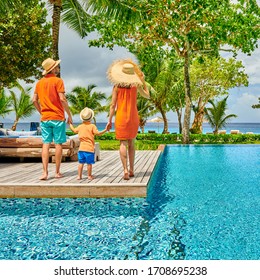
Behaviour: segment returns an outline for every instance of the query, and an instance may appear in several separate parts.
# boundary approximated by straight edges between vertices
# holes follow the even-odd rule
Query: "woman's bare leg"
[[[128,149],[129,165],[129,175],[130,177],[134,177],[134,169],[135,153],[135,139],[132,139],[128,140]]]
[[[125,180],[129,180],[129,177],[127,165],[127,141],[125,140],[120,140],[120,151],[119,149],[121,161],[123,166],[124,174],[124,178]]]

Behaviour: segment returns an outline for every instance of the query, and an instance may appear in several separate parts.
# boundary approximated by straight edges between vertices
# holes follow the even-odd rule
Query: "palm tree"
[[[66,96],[69,103],[72,114],[79,114],[80,111],[86,107],[88,107],[94,110],[96,114],[105,111],[105,107],[100,104],[101,101],[106,99],[106,97],[105,93],[97,92],[96,91],[92,92],[96,85],[92,84],[90,84],[87,88],[81,87],[78,86],[72,89],[72,92],[67,94]]]
[[[78,33],[82,38],[86,36],[88,32],[91,32],[89,27],[91,22],[90,17],[87,13],[84,8],[84,4],[82,4],[82,1],[74,0],[48,0],[49,5],[52,7],[52,54],[54,59],[57,60],[59,59],[59,45],[60,21],[64,22],[68,27]]]
[[[16,117],[13,125],[11,129],[15,132],[19,120],[24,118],[29,117],[33,114],[36,109],[33,104],[31,100],[31,97],[29,93],[32,87],[28,87],[25,89],[18,83],[17,82],[16,87],[20,92],[17,97],[14,91],[10,90],[11,97],[11,103],[15,112]]]
[[[152,116],[154,113],[154,109],[150,101],[150,100],[147,99],[142,97],[139,97],[137,100],[137,106],[139,118],[139,126],[141,129],[143,134],[144,132],[144,128],[148,117]]]
[[[0,92],[0,116],[4,117],[4,116],[12,111],[11,104],[11,97],[6,95],[4,89],[1,89]]]
[[[168,121],[166,116],[166,112],[173,108],[178,112],[178,117],[180,128],[181,126],[181,109],[184,102],[184,91],[182,87],[183,83],[182,78],[178,74],[180,73],[179,68],[178,61],[174,57],[170,59],[166,56],[162,59],[154,60],[151,64],[147,63],[146,71],[149,71],[148,78],[153,87],[151,91],[151,102],[158,111],[160,112],[164,122],[164,128],[162,133],[168,133]],[[156,60],[156,66],[154,63]]]
[[[53,59],[58,60],[59,58],[58,46],[59,38],[60,24],[60,20],[62,8],[62,0],[49,0],[49,3],[53,6],[52,23],[52,53]]]
[[[208,121],[211,126],[214,130],[213,132],[214,134],[218,134],[218,130],[221,128],[226,126],[228,118],[229,119],[235,117],[237,117],[238,116],[234,114],[226,115],[225,111],[227,110],[227,100],[228,96],[221,100],[216,103],[213,102],[213,100],[209,100],[209,103],[213,106],[210,108],[205,108],[205,117]]]

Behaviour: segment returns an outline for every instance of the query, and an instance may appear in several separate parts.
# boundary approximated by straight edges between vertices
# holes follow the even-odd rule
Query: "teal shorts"
[[[66,142],[66,125],[65,121],[50,120],[48,121],[42,121],[40,127],[41,125],[42,140],[44,144],[49,144],[53,142],[56,144],[61,144]]]

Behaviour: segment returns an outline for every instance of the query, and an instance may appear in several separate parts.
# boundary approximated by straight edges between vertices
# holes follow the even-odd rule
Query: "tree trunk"
[[[13,125],[12,126],[11,130],[14,131],[16,131],[17,125],[19,120],[15,120]]]
[[[202,128],[204,116],[204,108],[205,106],[202,101],[202,98],[200,98],[198,104],[198,109],[196,113],[195,112],[194,120],[192,126],[190,130],[191,133],[196,134],[202,134],[203,130],[203,126]]]
[[[142,133],[144,133],[144,129],[146,121],[146,120],[140,118],[139,121],[139,126],[141,129]]]
[[[159,110],[161,114],[164,121],[164,128],[162,134],[167,134],[168,132],[168,121],[165,113],[163,109],[161,108],[159,108]]]
[[[176,109],[177,116],[178,118],[179,130],[179,134],[182,134],[182,119],[181,121],[182,114],[180,110]]]
[[[189,66],[189,56],[187,52],[185,56],[184,69],[184,74],[185,94],[185,102],[186,108],[185,106],[184,120],[182,133],[183,137],[183,144],[188,144],[189,142],[189,130],[190,126],[191,108],[191,104],[192,106],[191,99],[191,90],[190,85]]]
[[[53,8],[52,25],[52,51],[53,59],[55,60],[59,60],[59,47],[58,49],[59,43],[59,38],[60,22],[60,18],[62,7],[62,2],[63,1],[59,0],[53,4]]]

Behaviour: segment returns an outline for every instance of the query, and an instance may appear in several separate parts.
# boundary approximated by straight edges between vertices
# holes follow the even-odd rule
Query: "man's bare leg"
[[[55,161],[56,167],[55,178],[61,178],[62,176],[61,172],[60,174],[60,170],[62,155],[62,144],[55,144]]]
[[[42,159],[43,169],[43,173],[41,177],[38,179],[43,180],[47,180],[48,178],[48,168],[49,156],[49,152],[50,144],[46,144],[44,143],[42,147]]]

